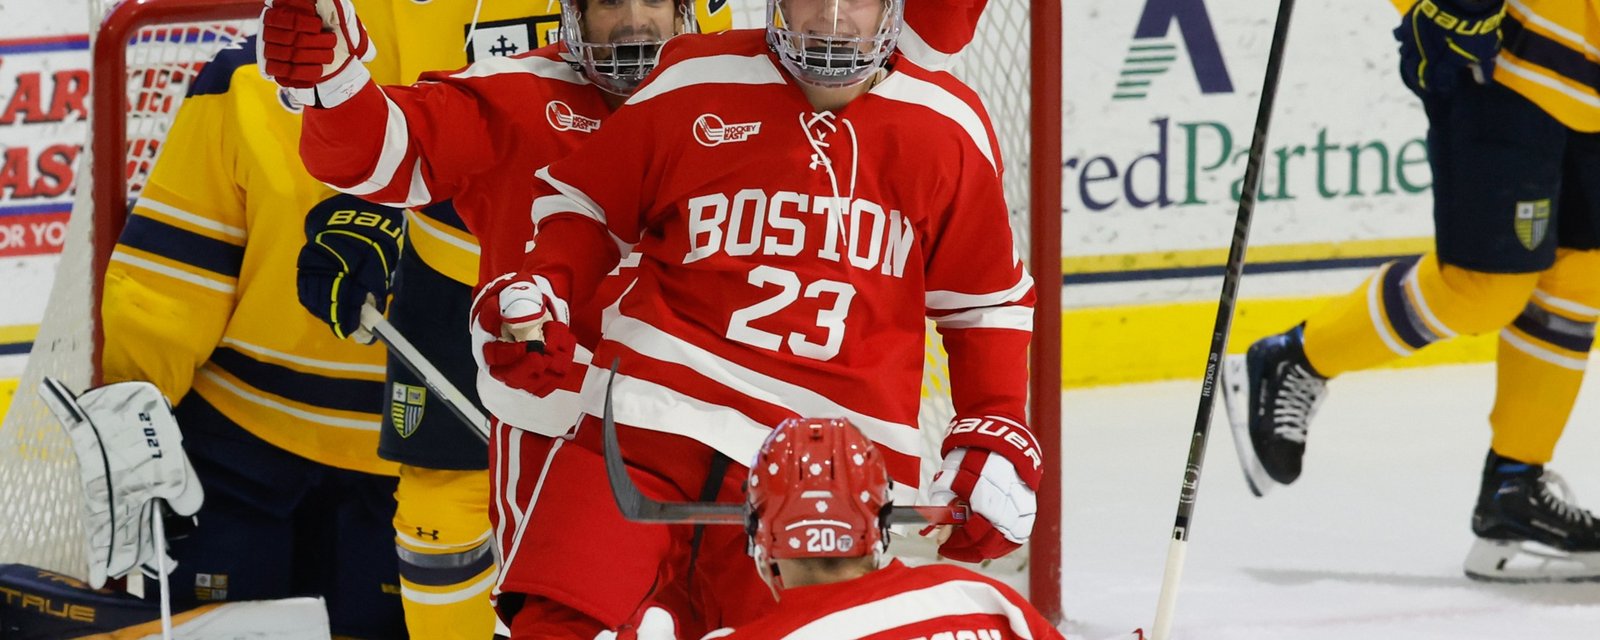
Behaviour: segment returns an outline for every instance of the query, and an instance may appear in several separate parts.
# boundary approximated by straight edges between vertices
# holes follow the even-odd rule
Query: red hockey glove
[[[1042,474],[1042,459],[1037,443],[1027,428],[1015,421],[998,416],[956,417],[941,448],[944,457],[941,469],[932,482],[932,499],[936,505],[961,500],[971,507],[971,516],[965,526],[957,527],[939,547],[940,555],[957,561],[974,562],[1001,557],[1020,547],[1030,536],[1035,519],[1036,493]]]
[[[475,358],[479,367],[508,386],[542,397],[556,389],[572,366],[576,341],[567,323],[569,319],[567,304],[555,294],[547,280],[540,276],[507,274],[487,284],[479,293],[473,304],[471,327]]]
[[[349,0],[266,0],[257,41],[257,60],[263,75],[285,88],[289,97],[301,105],[331,107],[342,103],[366,85],[371,77],[362,63],[375,57],[375,48]]]

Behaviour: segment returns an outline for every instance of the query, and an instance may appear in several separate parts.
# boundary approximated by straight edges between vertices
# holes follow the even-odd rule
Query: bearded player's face
[[[624,44],[638,42],[658,42],[676,34],[677,8],[675,0],[587,0],[583,14],[583,24],[586,41],[596,44]]]
[[[780,0],[781,9],[790,29],[805,35],[807,39],[806,48],[830,48],[826,40],[834,38],[869,39],[877,34],[883,20],[886,4],[885,0]]]

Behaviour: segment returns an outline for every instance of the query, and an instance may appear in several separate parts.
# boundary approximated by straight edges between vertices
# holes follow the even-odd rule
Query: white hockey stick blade
[[[381,338],[388,347],[390,352],[408,368],[422,378],[425,384],[443,399],[446,407],[473,431],[483,442],[488,442],[490,431],[487,417],[398,331],[369,300],[361,309],[361,326]]]
[[[1221,386],[1225,409],[1235,449],[1249,489],[1256,497],[1263,497],[1276,483],[1266,472],[1252,444],[1249,432],[1250,396],[1247,364],[1245,355],[1231,355],[1225,357],[1221,375]]]
[[[1487,540],[1479,538],[1475,541],[1464,562],[1464,572],[1468,577],[1478,581],[1517,584],[1589,582],[1600,581],[1600,552],[1565,552],[1532,542]]]

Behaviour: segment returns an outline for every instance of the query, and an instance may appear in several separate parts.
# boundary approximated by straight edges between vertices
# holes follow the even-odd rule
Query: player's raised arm
[[[560,63],[534,58],[519,60],[491,59],[457,73],[427,74],[414,86],[379,86],[371,78],[362,61],[371,59],[373,46],[348,0],[274,0],[262,15],[262,71],[286,90],[287,97],[305,107],[300,154],[310,174],[337,190],[388,206],[419,207],[454,197],[462,179],[501,160],[508,153],[510,140],[494,137],[490,124],[504,120],[488,116],[494,106],[473,92],[471,80],[503,71],[502,67]]]

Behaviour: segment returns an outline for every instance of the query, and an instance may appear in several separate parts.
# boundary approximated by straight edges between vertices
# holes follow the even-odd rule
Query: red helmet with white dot
[[[861,557],[883,551],[887,543],[885,515],[890,507],[890,480],[884,460],[873,442],[845,419],[792,418],[784,421],[768,436],[751,467],[747,483],[748,522],[751,553],[764,580],[776,590],[783,588],[773,561],[784,559]]]

